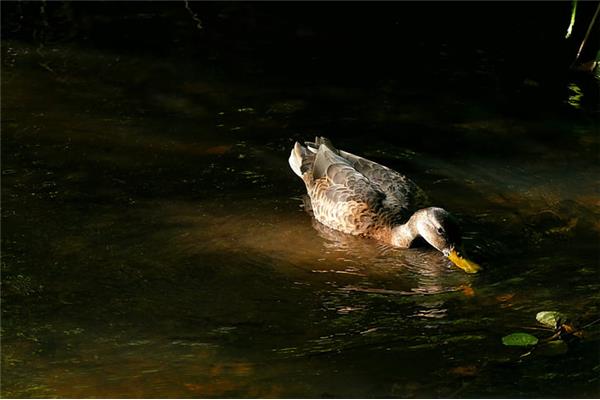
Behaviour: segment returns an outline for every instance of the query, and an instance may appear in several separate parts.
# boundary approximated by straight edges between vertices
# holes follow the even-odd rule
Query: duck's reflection
[[[438,252],[426,247],[407,249],[396,248],[373,240],[347,234],[331,229],[312,218],[312,226],[321,238],[325,239],[323,246],[331,252],[338,255],[335,259],[339,263],[329,263],[328,270],[332,272],[340,273],[339,269],[365,277],[359,282],[344,286],[344,290],[389,294],[409,295],[428,294],[435,294],[460,290],[471,278],[452,268],[451,264]]]
[[[238,211],[224,210],[216,204],[205,202],[198,211],[199,206],[179,203],[169,206],[163,205],[160,213],[169,215],[168,221],[172,230],[162,230],[161,234],[169,237],[177,255],[204,257],[208,254],[219,254],[222,260],[227,260],[230,270],[242,263],[255,267],[270,269],[280,275],[310,284],[323,285],[348,292],[363,291],[408,295],[436,294],[455,290],[474,279],[452,266],[440,253],[427,247],[410,249],[394,248],[371,239],[345,234],[322,225],[309,215],[284,212],[273,212],[266,214],[256,205],[243,204]],[[261,215],[261,222],[257,223],[257,215]],[[260,207],[269,207],[264,201]]]

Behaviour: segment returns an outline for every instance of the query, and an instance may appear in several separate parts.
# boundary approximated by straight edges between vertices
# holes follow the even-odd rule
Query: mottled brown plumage
[[[299,155],[301,161],[300,166],[301,177],[305,183],[315,218],[324,225],[349,234],[367,236],[391,243],[391,229],[407,221],[411,214],[422,206],[426,199],[424,192],[407,177],[382,165],[347,152],[338,150],[325,138],[316,138],[315,142],[307,142],[305,148],[296,142],[291,156]]]

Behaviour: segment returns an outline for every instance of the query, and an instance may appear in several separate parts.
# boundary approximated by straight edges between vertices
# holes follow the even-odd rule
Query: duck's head
[[[456,266],[468,273],[477,273],[481,268],[479,265],[467,259],[462,251],[460,230],[456,221],[449,212],[439,207],[430,207],[416,211],[406,225],[413,239],[419,236],[432,246],[441,252]]]

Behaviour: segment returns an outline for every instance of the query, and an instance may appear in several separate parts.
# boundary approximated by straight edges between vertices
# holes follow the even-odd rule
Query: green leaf
[[[502,338],[502,343],[506,346],[514,346],[523,347],[536,345],[538,342],[538,338],[534,336],[527,333],[513,333]]]
[[[559,320],[563,321],[567,320],[566,319],[565,315],[559,312],[555,311],[542,311],[537,313],[536,320],[541,324],[548,327],[555,329],[557,324]]]

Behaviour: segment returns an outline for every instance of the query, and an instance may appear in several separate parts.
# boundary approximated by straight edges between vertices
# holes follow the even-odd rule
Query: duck
[[[342,150],[335,148],[330,140],[324,137],[316,137],[313,143],[308,141],[302,145],[296,141],[290,153],[289,164],[293,172],[304,182],[314,218],[320,223],[330,228],[347,234],[371,238],[399,248],[409,248],[423,240],[450,260],[451,264],[468,273],[475,273],[481,270],[481,266],[465,257],[461,244],[461,235],[459,225],[455,217],[443,208],[435,206],[427,206],[428,198],[425,192],[408,177],[392,169],[378,163]]]

